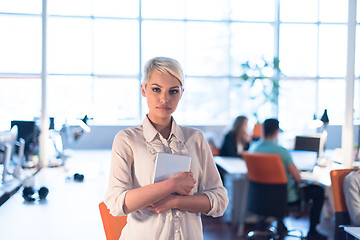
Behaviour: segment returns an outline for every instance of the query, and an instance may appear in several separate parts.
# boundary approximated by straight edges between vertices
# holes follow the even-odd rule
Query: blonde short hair
[[[180,82],[182,88],[184,84],[184,75],[183,70],[180,64],[177,60],[171,58],[163,57],[155,57],[147,61],[144,67],[144,72],[143,76],[142,85],[146,85],[150,78],[152,73],[156,70],[161,72],[170,74],[174,77]]]

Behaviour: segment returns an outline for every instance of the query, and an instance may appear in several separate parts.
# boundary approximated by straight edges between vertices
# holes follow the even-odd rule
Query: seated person
[[[360,170],[356,170],[358,171],[353,171],[348,174],[344,179],[344,186],[343,190],[344,190],[345,199],[349,214],[352,226],[353,225],[360,226]]]
[[[309,184],[299,189],[297,184],[302,180],[299,172],[293,161],[291,156],[288,150],[278,144],[277,141],[278,135],[280,131],[278,119],[271,118],[264,121],[263,126],[263,138],[250,147],[250,152],[267,153],[279,154],[284,165],[288,180],[287,188],[288,192],[288,202],[290,204],[302,201],[308,202],[312,202],[310,210],[310,227],[308,232],[307,239],[312,240],[324,240],[328,238],[317,232],[316,226],[320,221],[320,217],[324,201],[324,189],[317,185]],[[281,218],[278,222],[278,231],[282,232],[286,232],[287,230]],[[303,193],[300,198],[300,191]]]
[[[242,152],[249,149],[249,145],[251,141],[251,137],[247,132],[247,125],[248,121],[247,117],[243,116],[238,116],[234,122],[232,128],[225,136],[222,146],[220,150],[220,156],[242,157]]]

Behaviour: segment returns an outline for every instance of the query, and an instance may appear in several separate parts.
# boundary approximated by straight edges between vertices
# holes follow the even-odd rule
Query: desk
[[[360,239],[360,227],[349,227],[345,226],[344,229],[344,231],[353,236],[357,239]]]
[[[54,168],[43,168],[34,176],[33,181],[34,189],[38,190],[41,186],[45,186],[49,189],[49,193],[45,201],[25,202],[22,196],[22,188],[17,192],[0,207],[0,239],[12,240],[23,239],[33,239],[44,240],[51,239],[55,240],[66,239],[105,239],[105,236],[99,211],[98,204],[103,201],[108,179],[108,175],[111,158],[111,150],[89,150],[87,151],[73,151],[69,153],[69,157],[66,161],[65,166]],[[74,172],[84,174],[84,182],[77,182],[73,181]],[[37,199],[37,193],[33,196]]]
[[[214,159],[216,164],[222,168],[228,173],[234,175],[240,174],[241,175],[246,175],[247,171],[246,163],[245,162],[242,158],[234,157],[229,157],[215,156]]]
[[[331,185],[330,171],[333,170],[338,169],[342,169],[346,168],[342,165],[331,161],[325,166],[315,166],[312,172],[300,172],[301,178],[303,181],[307,181],[319,184],[325,187],[330,187]]]
[[[220,167],[225,170],[224,179],[224,187],[227,189],[229,198],[229,203],[223,217],[225,221],[238,226],[238,235],[242,235],[244,232],[244,228],[246,215],[248,183],[246,175],[247,173],[247,169],[245,161],[243,159],[235,157],[227,157],[215,156],[214,159],[216,164]]]

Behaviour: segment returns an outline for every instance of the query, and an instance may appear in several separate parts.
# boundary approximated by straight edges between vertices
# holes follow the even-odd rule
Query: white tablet
[[[176,174],[180,172],[186,172],[190,171],[191,158],[189,156],[166,153],[160,152],[157,155],[155,165],[153,183],[163,181]]]

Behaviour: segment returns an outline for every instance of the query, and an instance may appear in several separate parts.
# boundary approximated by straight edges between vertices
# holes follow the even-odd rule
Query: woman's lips
[[[164,110],[170,110],[170,108],[166,106],[160,106],[156,108],[159,108],[157,109]]]

